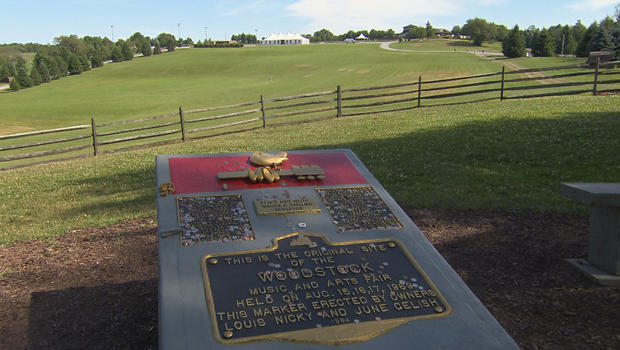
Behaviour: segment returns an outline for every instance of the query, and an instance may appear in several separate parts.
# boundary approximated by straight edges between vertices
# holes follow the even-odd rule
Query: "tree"
[[[522,57],[526,55],[525,39],[519,28],[517,24],[513,29],[509,31],[502,43],[502,51],[504,55],[511,58]]]
[[[17,56],[15,63],[15,68],[16,72],[15,75],[15,79],[19,83],[20,87],[25,88],[32,87],[34,84],[32,80],[27,72],[25,59],[21,56]]]
[[[143,56],[150,56],[152,53],[150,41],[150,38],[146,37],[143,36],[140,32],[136,32],[128,39],[129,45],[135,47],[137,51],[143,54]]]
[[[451,31],[451,34],[454,36],[460,36],[462,34],[462,30],[460,26],[459,25],[454,25]]]
[[[537,39],[536,44],[532,52],[533,52],[534,56],[545,57],[549,57],[553,56],[555,52],[555,48],[552,39],[547,30],[543,28],[543,29],[539,34]]]
[[[412,25],[414,26],[410,26],[410,28],[407,33],[406,36],[407,39],[420,39],[424,37],[426,33],[424,28],[423,27]]]
[[[123,56],[122,51],[120,45],[115,45],[114,49],[112,51],[112,58],[113,62],[119,62],[123,61]]]
[[[615,47],[614,41],[609,31],[604,27],[600,26],[598,30],[590,42],[589,51],[590,52],[594,51],[613,50]]]
[[[54,39],[54,43],[60,46],[66,48],[70,52],[78,56],[82,54],[88,54],[88,46],[84,40],[80,39],[75,35],[71,35],[69,36],[59,36]]]
[[[483,42],[488,41],[492,38],[491,29],[488,22],[484,19],[480,18],[476,18],[472,19],[468,19],[465,25],[463,26],[462,31],[464,34],[469,35],[472,39],[474,44],[478,46],[482,45]]]
[[[37,86],[41,84],[42,83],[42,79],[41,75],[36,66],[33,66],[31,69],[30,77],[33,82],[34,85]]]
[[[84,71],[83,70],[82,62],[80,61],[79,57],[73,54],[69,57],[68,64],[68,68],[69,72],[71,75],[75,75],[79,74]]]
[[[587,29],[581,22],[582,21],[577,21],[575,25],[571,28],[571,33],[573,38],[577,45],[580,43]]]
[[[589,54],[590,44],[593,38],[598,31],[599,27],[597,22],[593,22],[584,33],[582,38],[577,47],[576,52],[576,56],[581,57],[587,57]]]
[[[171,52],[174,51],[176,46],[176,41],[175,37],[171,34],[167,33],[160,33],[157,38],[158,43],[159,41],[160,47],[166,47],[170,53]]]
[[[503,41],[506,36],[507,36],[509,31],[507,27],[504,25],[498,25],[492,22],[490,23],[489,24],[489,31],[491,36],[491,40],[499,41]]]
[[[257,43],[257,39],[255,35],[251,34],[250,34],[240,33],[242,34],[238,34],[232,35],[231,40],[239,42],[246,44],[255,44]]]
[[[433,28],[429,21],[427,21],[425,28],[425,37],[428,39],[432,38],[433,34]]]
[[[50,73],[48,68],[47,67],[46,63],[42,62],[41,61],[40,65],[36,66],[38,71],[39,71],[41,77],[41,81],[42,83],[46,83],[50,81]]]
[[[537,38],[540,31],[539,29],[532,25],[530,25],[523,33],[524,35],[526,44],[526,48],[528,48],[533,49],[535,45],[536,41],[536,37]]]
[[[335,41],[336,39],[333,33],[330,31],[326,29],[322,29],[318,31],[317,31],[313,34],[312,39],[317,42],[324,42]]]
[[[92,68],[96,68],[102,66],[103,66],[103,49],[101,48],[99,49],[92,47],[89,55],[90,59],[90,63]]]
[[[0,80],[1,82],[5,82],[8,81],[9,73],[8,62],[4,61],[6,60],[0,60]]]
[[[158,55],[162,53],[161,50],[159,42],[156,41],[154,45],[153,53],[154,55]]]
[[[130,47],[128,42],[121,39],[116,43],[119,43],[120,41],[120,46],[123,59],[124,60],[132,60],[133,58],[133,53]]]
[[[392,39],[396,38],[396,34],[394,30],[392,29],[388,29],[386,32],[386,39]]]

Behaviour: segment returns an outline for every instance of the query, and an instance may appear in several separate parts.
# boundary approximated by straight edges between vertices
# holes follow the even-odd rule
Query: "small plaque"
[[[326,344],[342,344],[368,340],[410,321],[447,316],[453,311],[446,300],[410,254],[399,241],[390,238],[332,243],[322,234],[295,233],[276,238],[272,248],[234,253],[205,255],[201,261],[206,295],[215,340],[227,344],[256,341],[281,340]]]
[[[298,199],[268,200],[258,200],[253,202],[258,215],[273,215],[317,213],[322,211],[314,199],[310,198],[300,198]]]
[[[177,206],[180,231],[180,239],[181,245],[191,245],[206,241],[216,241],[220,242],[238,240],[254,240],[255,236],[250,221],[248,214],[240,194],[233,194],[229,195],[187,196],[181,196],[177,197]]]

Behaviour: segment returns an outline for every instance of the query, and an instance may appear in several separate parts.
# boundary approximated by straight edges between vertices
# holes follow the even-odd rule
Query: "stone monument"
[[[517,349],[516,344],[351,150],[334,150],[204,155],[157,156],[159,260],[159,344],[162,349],[201,349],[234,348],[253,349],[338,347],[359,349],[402,348]]]

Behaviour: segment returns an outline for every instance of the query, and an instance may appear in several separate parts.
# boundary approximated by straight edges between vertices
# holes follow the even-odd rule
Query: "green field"
[[[77,228],[109,224],[139,217],[155,217],[154,159],[157,154],[182,154],[340,148],[349,148],[356,152],[374,175],[401,204],[418,207],[548,210],[555,212],[586,213],[586,207],[559,195],[559,184],[563,181],[617,182],[620,177],[620,96],[579,96],[516,100],[424,108],[280,127],[175,144],[136,151],[0,172],[0,245],[58,235]],[[256,99],[261,92],[269,97],[334,89],[338,83],[345,88],[363,87],[417,80],[418,73],[428,79],[500,71],[501,60],[491,62],[470,54],[423,53],[386,51],[373,44],[355,45],[328,44],[297,47],[259,47],[225,50],[193,49],[106,66],[87,73],[15,93],[0,93],[1,131],[36,129],[88,123],[91,115],[102,121],[116,120],[174,112],[180,104],[186,109],[226,104]],[[557,60],[530,60],[516,59],[521,65],[557,65]]]
[[[433,107],[404,112],[386,113],[356,118],[345,118],[315,123],[275,128],[137,151],[29,168],[0,172],[0,244],[5,245],[18,241],[57,235],[79,227],[108,224],[138,217],[155,217],[155,197],[154,159],[156,154],[180,154],[328,148],[352,148],[370,170],[401,204],[420,207],[525,209],[586,213],[586,208],[559,195],[559,184],[563,181],[617,181],[620,176],[620,158],[618,136],[620,132],[620,96],[575,96],[527,100],[502,101],[445,107]]]
[[[472,55],[447,55],[443,54],[395,52],[387,51],[374,44],[362,45],[322,44],[290,47],[250,47],[239,49],[200,49],[178,50],[172,53],[136,59],[128,62],[109,64],[85,73],[14,93],[8,92],[0,93],[0,134],[89,123],[91,117],[95,117],[99,123],[116,120],[130,119],[173,112],[181,106],[186,109],[223,105],[255,100],[262,94],[267,98],[321,91],[332,90],[339,84],[345,89],[417,81],[419,73],[426,79],[474,74],[501,70],[501,64],[485,61]]]

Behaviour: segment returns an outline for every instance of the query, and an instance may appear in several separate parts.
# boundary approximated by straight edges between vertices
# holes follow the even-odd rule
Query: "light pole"
[[[208,34],[207,30],[208,28],[207,26],[203,27],[205,28],[205,44],[208,40]]]
[[[114,25],[109,26],[111,27],[111,32],[112,42],[114,42]]]

